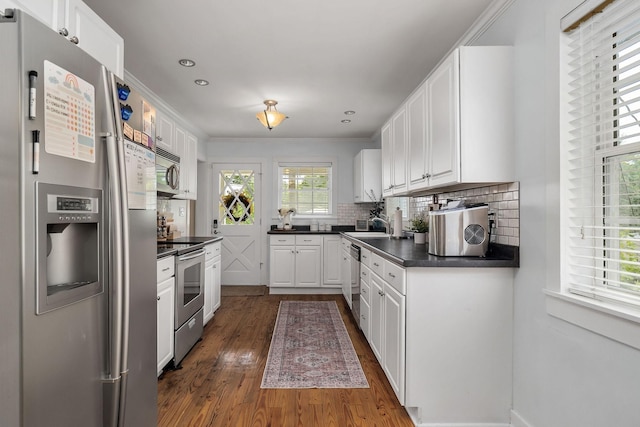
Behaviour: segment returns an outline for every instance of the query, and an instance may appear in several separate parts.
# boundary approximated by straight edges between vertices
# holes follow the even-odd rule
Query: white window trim
[[[273,193],[276,198],[274,204],[278,202],[280,195],[279,190],[279,182],[280,178],[279,171],[279,167],[280,163],[299,163],[303,164],[322,163],[331,163],[332,176],[331,177],[332,182],[331,189],[331,210],[332,214],[328,215],[300,215],[296,213],[293,217],[294,221],[297,218],[304,222],[309,222],[318,219],[337,219],[338,215],[337,209],[338,205],[337,198],[338,200],[338,158],[334,157],[280,157],[273,160]],[[276,221],[280,218],[274,213],[271,220]]]
[[[560,282],[548,283],[544,291],[546,307],[548,314],[585,329],[634,348],[640,350],[640,310],[633,308],[616,305],[570,293],[562,284],[566,282],[567,268],[567,249],[565,243],[566,239],[567,219],[566,210],[567,190],[561,184],[560,195],[560,263],[561,273]],[[560,73],[560,145],[559,155],[560,161],[560,183],[566,182],[568,161],[566,151],[569,138],[568,119],[569,121],[568,102],[569,85],[568,78],[568,65],[562,60],[559,65]],[[568,49],[565,37],[559,33],[560,57],[566,59]]]

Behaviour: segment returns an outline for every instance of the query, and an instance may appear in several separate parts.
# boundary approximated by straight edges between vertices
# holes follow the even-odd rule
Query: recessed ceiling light
[[[177,62],[181,65],[185,67],[194,67],[196,64],[194,60],[188,59],[184,58],[186,59],[181,59]]]
[[[197,79],[194,81],[196,85],[202,86],[206,86],[209,85],[209,81],[202,79]]]
[[[342,121],[341,119],[341,123],[346,124],[351,123],[351,120],[347,119],[343,119]]]
[[[352,115],[356,114],[356,112],[352,110],[351,110],[344,111],[344,114],[347,115]]]

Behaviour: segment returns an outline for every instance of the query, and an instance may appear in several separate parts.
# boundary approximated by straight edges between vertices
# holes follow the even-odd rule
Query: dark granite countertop
[[[160,258],[173,255],[180,255],[203,247],[211,243],[222,240],[223,236],[207,236],[203,237],[197,236],[186,236],[175,239],[164,241],[159,241],[157,247],[157,258]]]
[[[278,229],[274,225],[266,234],[316,234],[321,235],[334,234],[339,234],[342,232],[347,232],[356,230],[354,226],[346,225],[334,225],[330,231],[322,230],[324,231],[310,231],[310,225],[299,225],[290,230]]]
[[[438,256],[432,255],[427,252],[428,245],[418,245],[411,239],[356,238],[345,235],[345,237],[360,246],[368,249],[393,262],[405,267],[452,267],[456,268],[463,267],[506,267],[510,268],[519,267],[519,247],[495,244],[491,244],[485,257],[470,257]]]

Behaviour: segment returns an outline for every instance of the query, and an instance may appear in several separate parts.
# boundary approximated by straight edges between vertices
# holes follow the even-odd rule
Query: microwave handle
[[[172,165],[168,167],[166,174],[166,179],[167,183],[172,189],[177,190],[179,185],[179,171],[177,165],[173,164]]]

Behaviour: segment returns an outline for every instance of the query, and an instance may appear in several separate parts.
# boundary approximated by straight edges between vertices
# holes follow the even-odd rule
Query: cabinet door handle
[[[162,269],[162,272],[165,272],[170,270],[170,267],[165,267],[167,268]]]
[[[77,45],[79,42],[79,40],[77,36],[71,36],[69,39],[72,43]]]
[[[67,37],[69,33],[67,29],[63,27],[59,30],[59,34],[63,36],[63,37]]]
[[[292,250],[291,249],[291,253],[294,254],[296,252]]]
[[[373,264],[375,267],[379,267],[379,264],[374,262]]]
[[[163,138],[161,136],[157,135],[156,136],[156,140],[159,141],[163,141]]]
[[[367,259],[367,256],[366,255],[362,255],[362,258]]]
[[[379,296],[381,296],[381,297],[385,295],[384,292],[380,291],[378,291]]]
[[[397,277],[391,273],[388,273],[389,276],[395,279]]]
[[[157,296],[157,300],[160,301],[161,297],[159,296]]]

